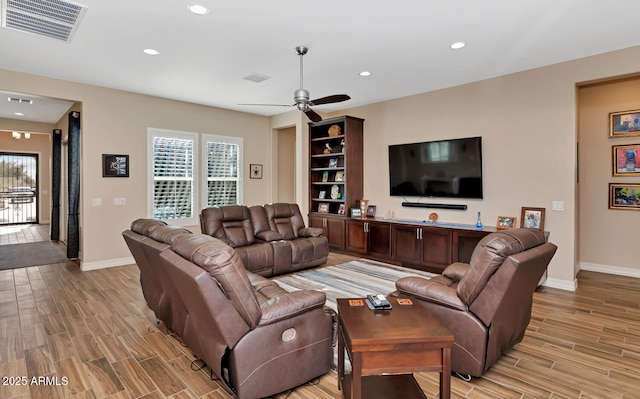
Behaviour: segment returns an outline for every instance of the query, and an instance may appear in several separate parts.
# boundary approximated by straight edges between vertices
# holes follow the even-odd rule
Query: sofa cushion
[[[503,263],[507,257],[514,254],[542,244],[545,242],[544,232],[537,229],[513,229],[515,230],[492,233],[484,237],[478,244],[474,250],[470,262],[470,267],[461,280],[458,286],[457,291],[461,300],[468,306],[474,301],[485,286],[490,278]]]
[[[176,239],[182,235],[187,234],[194,234],[189,230],[181,227],[175,226],[163,225],[165,226],[159,226],[151,230],[148,237],[155,239],[154,240],[168,244],[172,244]]]
[[[183,235],[176,239],[171,247],[173,251],[205,270],[216,280],[219,286],[239,314],[252,329],[257,325],[261,317],[261,310],[252,285],[241,261],[235,250],[222,242],[208,235]]]
[[[273,204],[267,204],[263,206],[266,213],[269,224],[271,230],[279,232],[284,240],[292,240],[299,237],[300,230],[305,227],[303,219],[297,204],[283,203],[277,203]]]
[[[249,209],[243,205],[229,205],[220,207],[211,207],[203,209],[200,215],[201,228],[203,233],[218,239],[233,247],[243,247],[254,243],[255,239]]]
[[[166,226],[165,222],[160,220],[144,218],[140,218],[133,221],[130,228],[133,231],[137,233],[145,236],[149,236],[151,230],[161,226]]]

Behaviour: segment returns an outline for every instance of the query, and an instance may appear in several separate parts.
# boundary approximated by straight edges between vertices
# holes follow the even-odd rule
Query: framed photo
[[[321,213],[329,213],[329,203],[320,203],[318,206],[318,212]]]
[[[337,171],[335,174],[335,181],[338,182],[344,181],[344,171]]]
[[[360,209],[361,208],[350,208],[351,216],[353,218],[361,219],[362,217],[362,213]]]
[[[640,136],[640,110],[633,110],[631,111],[614,112],[609,114],[610,122],[609,137],[619,137]]]
[[[129,155],[102,154],[102,177],[129,177]]]
[[[626,145],[612,146],[612,150],[613,176],[636,176],[640,175],[640,144],[634,144],[630,145]]]
[[[343,203],[339,204],[338,212],[336,212],[340,215],[345,215],[345,205],[346,204]]]
[[[261,164],[250,164],[250,178],[253,179],[262,179],[263,173],[263,165]]]
[[[375,217],[376,209],[377,208],[376,205],[369,205],[368,204],[366,213],[367,217]]]
[[[609,209],[639,210],[640,210],[640,184],[609,183]]]
[[[497,226],[496,226],[498,230],[505,229],[511,229],[516,227],[517,225],[516,226],[517,217],[513,216],[498,216],[497,222]]]
[[[322,190],[324,191],[320,191],[318,197],[320,199],[325,199],[326,197],[326,191]]]
[[[338,159],[336,158],[330,158],[328,166],[330,168],[336,168],[338,165]]]
[[[520,227],[525,228],[533,228],[543,230],[544,228],[545,208],[522,207]]]

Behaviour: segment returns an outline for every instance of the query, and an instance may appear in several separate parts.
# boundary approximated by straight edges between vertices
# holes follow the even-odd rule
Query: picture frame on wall
[[[629,145],[616,145],[612,146],[612,161],[613,169],[612,176],[640,176],[640,144],[631,144]]]
[[[609,183],[609,209],[628,210],[640,210],[640,184],[616,183]]]
[[[533,228],[542,230],[544,229],[545,213],[545,208],[522,207],[521,215],[521,219],[520,228]]]
[[[516,227],[517,217],[513,216],[498,216],[497,222],[497,226],[496,226],[498,230],[511,229]]]
[[[129,155],[123,154],[102,154],[102,177],[129,177]]]
[[[629,111],[613,112],[609,114],[609,137],[621,137],[640,136],[640,110],[633,110]]]
[[[261,164],[250,164],[250,178],[253,179],[262,179],[263,177],[263,165]]]

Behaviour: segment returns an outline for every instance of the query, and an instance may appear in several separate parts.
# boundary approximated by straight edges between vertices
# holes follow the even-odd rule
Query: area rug
[[[327,297],[327,306],[337,310],[336,298],[364,297],[368,294],[381,294],[386,295],[395,290],[395,282],[402,277],[413,276],[421,276],[427,278],[435,277],[435,274],[388,264],[362,258],[355,261],[337,265],[318,268],[312,270],[288,275],[272,279],[278,283],[282,288],[290,292],[303,289],[319,290],[325,292]]]
[[[38,242],[19,244],[0,245],[0,270],[14,269],[23,267],[67,262],[67,259],[62,250],[57,247],[50,241],[42,241]]]

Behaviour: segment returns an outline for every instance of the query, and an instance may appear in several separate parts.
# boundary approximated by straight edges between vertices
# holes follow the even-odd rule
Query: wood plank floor
[[[201,398],[218,399],[231,397],[214,381],[209,380],[205,372],[192,370],[193,354],[155,321],[142,296],[137,266],[133,265],[81,273],[73,262],[0,271],[0,374],[4,378],[0,390],[0,398],[146,398]],[[452,398],[640,398],[640,280],[582,271],[578,277],[579,287],[575,293],[545,288],[535,294],[533,317],[524,340],[503,357],[484,376],[469,383],[454,378],[452,382]],[[281,395],[276,398],[313,399],[342,398],[337,388],[335,372],[330,372],[318,380]],[[429,398],[437,397],[437,374],[422,374],[415,376]],[[331,253],[329,264],[338,264],[355,258]],[[32,383],[32,376],[50,378],[47,384]],[[17,385],[22,377],[26,377],[27,385]]]

